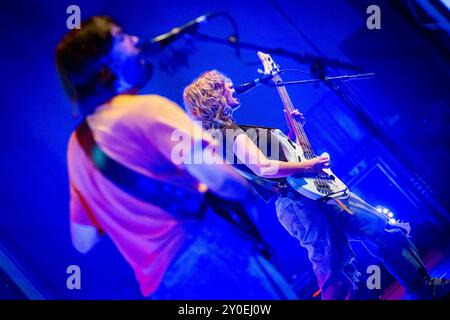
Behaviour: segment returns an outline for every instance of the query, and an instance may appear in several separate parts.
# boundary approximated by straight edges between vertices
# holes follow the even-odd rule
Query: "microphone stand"
[[[331,66],[339,68],[361,72],[362,68],[358,66],[353,65],[349,63],[340,61],[335,59],[330,59],[308,54],[303,54],[290,51],[280,48],[267,47],[246,42],[242,42],[237,39],[232,35],[226,39],[215,37],[210,36],[202,33],[197,32],[192,36],[201,41],[223,44],[230,46],[234,48],[246,49],[256,51],[260,51],[271,54],[281,56],[287,57],[293,59],[302,64],[315,64],[319,62]]]
[[[337,76],[325,77],[322,79],[317,78],[313,79],[300,80],[296,81],[292,81],[284,82],[276,84],[268,84],[269,86],[274,87],[278,86],[297,85],[315,83],[326,81],[337,80],[341,80],[345,81],[350,80],[357,80],[373,78],[375,75],[375,73],[363,73],[361,74],[343,75]],[[267,83],[261,82],[265,85]]]

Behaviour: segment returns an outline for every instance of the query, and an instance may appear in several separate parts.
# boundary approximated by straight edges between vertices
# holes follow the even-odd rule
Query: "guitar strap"
[[[111,158],[99,148],[94,139],[93,134],[86,120],[84,120],[76,130],[76,137],[83,150],[87,156],[101,173],[118,187],[127,193],[140,200],[150,203],[182,218],[200,218],[206,210],[205,198],[203,193],[187,190],[172,184],[155,179],[137,172],[125,166]]]
[[[175,215],[181,219],[186,218],[194,218],[201,219],[209,206],[217,214],[249,235],[256,241],[257,249],[267,258],[270,256],[269,247],[263,239],[257,228],[249,217],[247,211],[240,203],[223,199],[209,191],[205,192],[198,192],[190,191],[166,182],[163,182],[139,173],[123,165],[113,159],[101,150],[95,141],[91,129],[85,119],[76,129],[76,135],[79,143],[87,156],[101,173],[109,180],[125,192],[141,200],[157,206]]]
[[[353,212],[338,198],[332,198],[342,209],[351,215],[353,215]]]

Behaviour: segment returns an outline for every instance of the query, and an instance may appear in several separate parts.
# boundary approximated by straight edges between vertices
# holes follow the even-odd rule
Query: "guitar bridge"
[[[316,189],[321,193],[325,195],[331,194],[333,192],[330,186],[324,181],[323,181],[316,179],[314,182]]]

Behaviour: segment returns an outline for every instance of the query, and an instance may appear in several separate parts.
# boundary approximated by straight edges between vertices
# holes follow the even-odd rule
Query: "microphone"
[[[249,91],[255,87],[260,84],[268,84],[271,79],[272,79],[274,75],[270,74],[263,77],[258,78],[253,80],[252,81],[241,84],[236,87],[235,88],[236,93],[240,95],[241,94],[243,94]]]
[[[162,34],[148,41],[142,41],[139,45],[143,53],[148,54],[154,53],[159,51],[168,45],[173,42],[179,37],[185,34],[192,34],[196,32],[200,24],[204,23],[218,13],[208,13],[186,23],[179,27],[174,28],[170,31],[164,34]]]

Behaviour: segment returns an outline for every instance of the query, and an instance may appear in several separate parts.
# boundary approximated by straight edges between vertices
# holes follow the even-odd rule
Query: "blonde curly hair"
[[[228,105],[224,96],[225,85],[232,82],[228,77],[216,70],[212,70],[204,73],[196,79],[184,89],[183,97],[185,106],[190,116],[193,120],[201,121],[204,129],[217,128],[222,124],[234,122],[232,115],[232,108]]]

